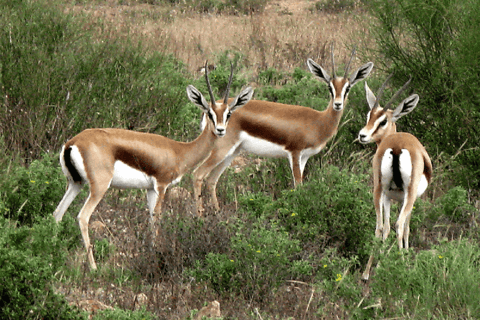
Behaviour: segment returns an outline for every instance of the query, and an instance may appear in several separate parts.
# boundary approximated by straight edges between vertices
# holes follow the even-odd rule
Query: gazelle
[[[218,140],[210,156],[194,173],[194,193],[197,204],[197,210],[202,213],[203,207],[201,196],[203,179],[207,177],[206,184],[211,197],[212,203],[217,211],[220,210],[216,194],[216,185],[220,176],[233,160],[241,151],[267,157],[279,157],[288,158],[293,175],[295,185],[302,182],[304,169],[309,157],[320,152],[337,131],[344,108],[350,89],[356,84],[367,77],[373,68],[373,63],[369,62],[360,67],[348,77],[349,66],[356,51],[354,49],[346,67],[344,76],[336,76],[335,71],[335,65],[332,44],[332,77],[322,67],[310,59],[306,60],[308,67],[313,74],[326,83],[329,89],[331,98],[326,110],[320,111],[305,107],[257,100],[252,100],[231,117],[228,131],[223,139]]]
[[[60,163],[68,182],[67,191],[54,213],[56,221],[60,221],[71,203],[81,190],[84,184],[88,183],[91,192],[77,218],[86,250],[90,267],[96,270],[96,264],[93,256],[88,233],[88,224],[91,215],[109,187],[147,189],[147,199],[151,224],[155,227],[155,215],[161,213],[162,204],[167,187],[180,181],[181,177],[189,170],[194,168],[208,156],[217,139],[225,136],[230,115],[236,110],[242,107],[252,98],[253,89],[249,87],[245,89],[228,105],[227,101],[233,72],[233,65],[224,100],[216,103],[210,86],[207,69],[205,76],[211,100],[209,104],[200,92],[190,84],[187,88],[187,94],[190,100],[202,110],[205,115],[206,123],[200,136],[192,142],[178,142],[159,135],[119,129],[86,129],[64,144],[60,154]]]
[[[374,189],[374,203],[376,214],[376,227],[375,236],[384,240],[388,237],[390,230],[390,211],[391,199],[403,203],[396,224],[397,240],[400,249],[409,247],[409,224],[414,203],[418,197],[422,195],[430,182],[432,175],[432,163],[426,150],[416,137],[408,133],[396,132],[396,121],[401,117],[411,112],[417,105],[419,98],[418,94],[413,94],[402,101],[395,110],[389,110],[390,105],[407,87],[410,80],[399,90],[383,108],[378,105],[386,84],[391,76],[384,83],[379,90],[376,97],[365,82],[366,97],[370,110],[367,115],[367,124],[359,133],[359,140],[363,145],[374,141],[377,145],[377,150],[373,159]],[[369,260],[362,276],[363,280],[368,280],[373,258],[373,254]]]

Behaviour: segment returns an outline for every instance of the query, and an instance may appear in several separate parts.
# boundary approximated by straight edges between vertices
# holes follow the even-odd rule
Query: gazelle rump
[[[302,182],[304,169],[309,157],[320,152],[337,131],[349,92],[354,85],[368,76],[373,67],[373,63],[369,62],[360,67],[348,77],[348,69],[355,52],[354,50],[349,62],[345,68],[345,76],[336,76],[332,45],[332,77],[323,68],[312,60],[308,58],[307,65],[310,71],[328,86],[331,98],[326,110],[320,111],[305,107],[257,100],[252,100],[231,117],[228,131],[225,137],[217,142],[210,156],[194,173],[194,193],[197,204],[197,211],[204,211],[201,196],[203,181],[206,177],[206,185],[216,210],[220,209],[216,194],[216,185],[220,176],[238,154],[242,151],[266,157],[277,157],[288,158],[293,175],[295,185]]]
[[[370,110],[367,116],[367,124],[359,133],[359,141],[364,144],[374,142],[378,145],[373,160],[374,188],[374,203],[376,214],[376,227],[375,236],[384,240],[388,237],[390,230],[390,213],[391,199],[403,203],[396,224],[397,240],[400,249],[409,247],[409,224],[414,203],[418,197],[422,195],[430,182],[432,175],[432,164],[428,153],[416,137],[408,133],[396,133],[396,121],[401,117],[411,112],[416,106],[419,100],[419,96],[414,94],[403,100],[395,110],[389,110],[389,105],[408,87],[409,81],[395,94],[387,105],[383,108],[378,105],[389,76],[378,92],[377,99],[365,82],[366,97]],[[373,254],[369,260],[362,276],[363,280],[368,280],[373,260]]]
[[[190,100],[202,110],[206,116],[206,122],[202,132],[194,141],[186,143],[176,141],[159,135],[112,128],[100,129],[89,129],[85,130],[65,143],[60,154],[60,161],[62,169],[67,179],[67,191],[54,213],[56,221],[60,221],[71,203],[86,183],[90,186],[90,193],[77,218],[86,250],[90,267],[96,270],[96,264],[94,260],[88,232],[88,225],[90,217],[109,187],[147,189],[147,200],[152,225],[155,229],[156,214],[160,214],[166,189],[172,184],[177,183],[186,172],[194,168],[208,156],[216,141],[225,135],[229,118],[232,112],[242,107],[252,98],[253,88],[246,88],[231,102],[227,103],[229,88],[232,79],[233,67],[231,73],[224,100],[220,103],[215,101],[208,77],[208,70],[205,75],[211,100],[210,104],[197,89],[189,84],[187,88],[187,94]]]

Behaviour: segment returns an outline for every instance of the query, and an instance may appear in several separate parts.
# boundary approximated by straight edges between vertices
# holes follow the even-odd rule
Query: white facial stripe
[[[386,115],[383,115],[376,120],[372,129],[374,131],[379,127],[380,123],[386,119]]]

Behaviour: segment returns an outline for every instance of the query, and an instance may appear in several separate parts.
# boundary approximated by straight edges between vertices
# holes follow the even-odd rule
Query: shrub
[[[161,131],[163,135],[184,135],[184,124],[180,115],[182,108],[187,102],[185,72],[184,66],[170,56],[160,53],[146,54],[145,49],[126,40],[111,39],[95,42],[89,31],[82,23],[81,18],[63,12],[63,5],[56,1],[1,1],[0,8],[3,13],[0,17],[0,88],[3,106],[0,110],[0,132],[5,149],[30,161],[39,157],[44,150],[58,150],[63,142],[84,129],[91,127],[120,127],[134,129],[142,128],[151,132]]]
[[[255,210],[266,216],[278,219],[279,226],[281,226],[304,245],[314,243],[320,250],[332,246],[337,247],[339,253],[347,257],[358,256],[363,260],[368,253],[368,244],[375,229],[374,225],[375,217],[370,189],[367,184],[368,179],[366,175],[358,175],[343,171],[334,166],[327,166],[312,173],[310,180],[299,186],[294,190],[283,191],[276,201],[265,204],[263,200],[255,204],[255,198],[242,198],[241,203],[253,202],[247,206],[257,205],[260,209]]]
[[[480,57],[478,28],[480,24],[480,3],[476,1],[448,0],[429,1],[417,0],[375,0],[367,2],[374,16],[372,30],[375,38],[376,48],[371,50],[376,55],[375,60],[380,68],[396,73],[397,84],[402,85],[411,75],[413,78],[411,87],[421,96],[420,106],[421,112],[414,112],[402,121],[402,131],[407,131],[419,136],[428,149],[439,150],[454,156],[464,146],[458,157],[460,168],[451,178],[454,184],[460,184],[466,188],[473,186],[480,187],[480,150],[477,143],[479,134],[476,124],[480,121],[478,90],[480,86],[480,79],[477,62]]]
[[[13,164],[8,168],[3,171],[2,180],[0,180],[0,200],[3,204],[3,210],[2,215],[18,221],[22,224],[27,224],[32,225],[37,218],[52,215],[64,193],[65,187],[65,179],[58,163],[58,155],[50,154],[44,154],[42,159],[34,160],[28,168],[18,165]]]
[[[244,295],[249,299],[264,300],[273,288],[277,287],[287,279],[294,279],[300,276],[311,274],[312,268],[307,260],[298,260],[301,249],[299,241],[291,238],[285,230],[277,225],[275,221],[269,222],[263,219],[258,221],[248,225],[238,221],[235,226],[236,231],[230,242],[230,251],[226,254],[210,252],[206,257],[205,261],[197,261],[194,267],[187,272],[199,281],[208,281],[217,292],[234,292]]]
[[[54,292],[51,283],[58,268],[65,263],[66,251],[62,240],[59,236],[60,227],[54,221],[52,217],[40,221],[31,228],[26,226],[18,227],[11,221],[0,216],[0,273],[2,280],[2,285],[0,289],[0,318],[5,319],[81,319],[79,311],[68,305],[64,298]]]

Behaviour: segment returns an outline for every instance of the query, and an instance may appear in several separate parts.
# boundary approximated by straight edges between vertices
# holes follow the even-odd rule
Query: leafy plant
[[[374,16],[372,27],[377,49],[371,51],[375,56],[376,63],[382,68],[396,74],[396,83],[401,84],[412,76],[412,87],[421,97],[419,110],[423,112],[414,112],[402,121],[402,131],[410,132],[421,138],[427,149],[441,150],[451,155],[457,154],[462,146],[464,151],[460,153],[457,159],[461,165],[458,171],[449,178],[456,184],[460,183],[465,189],[471,186],[480,186],[480,150],[477,143],[479,134],[476,124],[480,119],[478,108],[478,90],[480,83],[477,61],[480,57],[478,47],[479,33],[473,31],[479,23],[480,3],[476,1],[446,0],[431,1],[413,0],[374,0],[366,2]]]
[[[432,318],[443,317],[446,313],[452,318],[477,318],[480,314],[480,267],[480,248],[477,243],[463,240],[442,243],[432,249],[418,252],[408,251],[389,250],[379,258],[381,262],[377,269],[371,285],[373,297],[382,297],[382,305],[381,314],[385,317],[414,314],[416,318]]]
[[[231,291],[243,294],[250,298],[264,299],[272,287],[276,287],[289,277],[294,277],[311,274],[312,268],[307,260],[299,260],[298,255],[301,250],[298,240],[291,239],[288,233],[275,223],[261,219],[251,225],[245,225],[237,220],[235,236],[231,238],[229,254],[209,253],[204,261],[197,261],[194,266],[188,273],[200,281],[208,281],[217,292]]]
[[[23,226],[19,227],[13,222],[0,216],[0,275],[2,282],[0,289],[0,318],[5,319],[54,319],[81,319],[80,313],[73,307],[69,306],[64,297],[55,293],[51,284],[57,269],[65,262],[66,252],[62,239],[58,236],[60,227],[54,222],[52,217],[43,220],[31,227]]]
[[[336,166],[328,166],[311,173],[312,177],[306,182],[294,190],[283,191],[276,201],[265,204],[263,200],[255,204],[255,198],[244,198],[240,201],[250,207],[256,205],[261,209],[254,210],[266,216],[279,219],[278,223],[303,244],[313,242],[321,248],[329,246],[336,246],[341,254],[348,256],[358,256],[364,259],[367,254],[367,244],[371,238],[370,233],[364,231],[369,229],[373,234],[374,226],[373,202],[366,181],[368,176],[354,174],[344,171],[340,171]]]
[[[37,218],[52,215],[63,195],[65,187],[65,181],[64,176],[58,164],[58,157],[53,154],[44,154],[42,159],[34,160],[28,168],[21,166],[12,164],[9,168],[4,169],[3,176],[0,187],[1,200],[3,204],[3,216],[17,220],[22,224],[27,224],[32,225]]]

